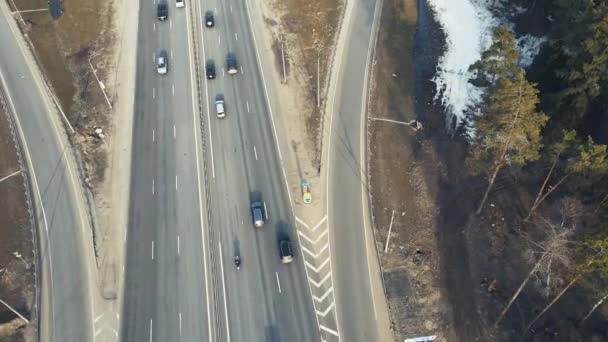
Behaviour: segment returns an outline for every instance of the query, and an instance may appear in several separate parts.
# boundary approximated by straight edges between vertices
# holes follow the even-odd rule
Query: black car
[[[228,53],[227,56],[227,62],[226,60],[228,74],[233,75],[238,73],[238,65],[236,57],[237,56],[233,53]]]
[[[216,77],[216,70],[214,62],[212,60],[208,60],[206,64],[206,75],[207,79],[215,79]]]
[[[160,2],[157,7],[157,16],[159,20],[166,20],[168,17],[168,6],[166,2]]]
[[[212,11],[207,11],[205,14],[205,23],[206,27],[214,27],[215,25],[214,16]]]
[[[284,237],[279,240],[279,251],[280,259],[282,263],[291,263],[293,260],[293,254],[291,242],[288,237]]]

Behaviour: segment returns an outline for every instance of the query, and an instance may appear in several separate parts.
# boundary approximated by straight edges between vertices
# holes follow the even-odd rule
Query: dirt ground
[[[413,54],[418,12],[416,0],[385,0],[383,9],[373,74],[368,127],[369,148],[368,159],[372,191],[372,206],[377,245],[379,251],[393,331],[396,342],[417,336],[438,335],[438,341],[453,341],[452,325],[448,306],[440,284],[440,256],[438,242],[438,181],[444,171],[434,152],[431,144],[412,126],[377,120],[376,118],[388,119],[408,123],[416,119],[414,83],[415,73]],[[393,213],[390,241],[386,253],[384,250]]]
[[[271,11],[277,16],[265,18],[267,25],[273,32],[275,39],[273,47],[278,68],[282,71],[283,57],[285,57],[286,65],[287,82],[292,90],[298,90],[298,105],[301,109],[299,118],[307,129],[308,136],[295,144],[312,147],[310,153],[301,156],[303,160],[311,160],[314,168],[319,169],[321,153],[321,115],[323,111],[327,89],[330,64],[332,60],[337,32],[344,9],[344,0],[320,0],[308,1],[298,0],[276,1],[268,1]],[[293,129],[299,132],[299,127]]]
[[[115,97],[113,92],[115,76],[111,67],[113,56],[112,43],[115,37],[111,26],[112,10],[112,2],[102,2],[94,0],[63,0],[64,12],[60,18],[53,20],[48,11],[21,13],[26,24],[23,28],[34,47],[36,57],[62,108],[76,132],[69,137],[79,151],[78,156],[82,163],[85,181],[88,188],[88,197],[92,198],[97,188],[104,181],[108,166],[108,149],[107,137],[111,132],[111,111],[92,69],[95,68],[97,75],[106,88],[110,102]],[[48,7],[46,0],[19,0],[14,2],[19,10],[39,9]],[[94,131],[99,127],[102,131],[102,137]],[[94,230],[94,236],[100,235]]]
[[[0,256],[0,298],[29,320],[31,324],[26,324],[8,309],[4,305],[0,305],[0,341],[17,341],[34,340],[36,330],[35,275],[33,229],[28,208],[26,180],[21,172],[0,181]],[[0,98],[0,180],[20,170],[15,140],[9,124],[7,113]]]

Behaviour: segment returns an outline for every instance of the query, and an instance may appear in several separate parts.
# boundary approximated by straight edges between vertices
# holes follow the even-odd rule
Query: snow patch
[[[446,40],[445,52],[439,59],[436,75],[432,80],[436,85],[435,101],[439,101],[446,111],[446,127],[452,131],[462,123],[468,110],[475,107],[480,101],[484,90],[467,82],[473,75],[468,70],[470,65],[480,59],[482,53],[491,45],[493,29],[502,24],[506,24],[512,27],[510,23],[495,17],[489,10],[491,4],[497,8],[503,5],[500,1],[490,0],[426,0],[434,12],[436,18],[443,30]],[[522,51],[522,66],[529,66],[545,39],[527,35],[519,38],[518,43]],[[469,127],[467,132],[469,136],[474,136],[474,127]]]

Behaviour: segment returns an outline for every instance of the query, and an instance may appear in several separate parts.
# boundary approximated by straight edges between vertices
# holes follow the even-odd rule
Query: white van
[[[176,7],[179,8],[183,8],[185,4],[185,0],[176,0]]]

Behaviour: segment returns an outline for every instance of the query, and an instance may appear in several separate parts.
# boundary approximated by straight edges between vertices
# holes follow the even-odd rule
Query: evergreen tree
[[[538,91],[535,86],[527,81],[523,70],[518,70],[513,77],[500,77],[495,85],[489,89],[484,113],[479,119],[477,126],[478,131],[472,147],[469,161],[477,170],[485,172],[489,175],[489,183],[476,213],[480,213],[499,172],[504,166],[519,167],[523,166],[526,162],[538,159],[541,146],[541,131],[549,118],[543,113],[536,110],[538,102]]]
[[[493,43],[488,49],[482,53],[481,59],[469,67],[469,71],[475,72],[475,79],[471,80],[475,85],[488,87],[493,84],[500,77],[513,77],[517,72],[517,67],[520,57],[520,53],[513,35],[507,26],[503,25],[495,29],[493,36]]]

